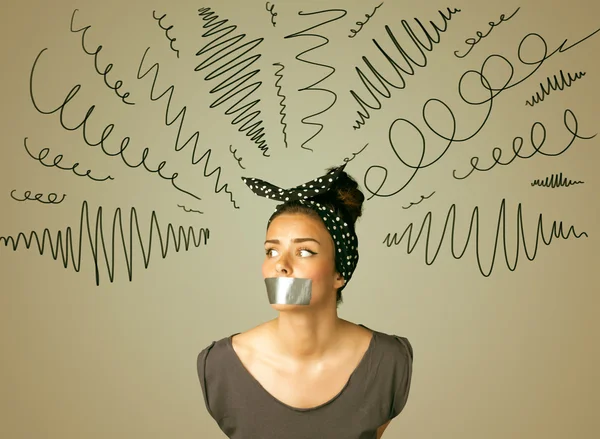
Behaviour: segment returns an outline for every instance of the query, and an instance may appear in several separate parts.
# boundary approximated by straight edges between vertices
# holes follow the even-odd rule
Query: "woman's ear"
[[[341,274],[336,272],[335,277],[334,286],[337,290],[338,289],[345,285],[345,280]]]

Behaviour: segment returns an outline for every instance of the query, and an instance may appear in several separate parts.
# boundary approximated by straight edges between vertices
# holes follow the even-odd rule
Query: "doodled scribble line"
[[[383,49],[376,39],[372,39],[375,45],[396,73],[400,82],[396,84],[383,76],[366,56],[361,57],[363,61],[381,87],[381,89],[373,83],[359,67],[354,67],[360,80],[365,87],[368,94],[373,98],[374,102],[368,103],[353,90],[349,92],[361,108],[357,112],[358,118],[353,126],[354,130],[360,129],[371,116],[370,110],[379,110],[383,107],[378,95],[384,98],[391,98],[391,91],[388,87],[400,90],[406,88],[406,82],[404,75],[412,76],[416,74],[415,67],[425,68],[429,62],[424,51],[430,52],[434,50],[434,45],[440,43],[442,33],[446,32],[449,22],[454,14],[456,14],[462,10],[447,8],[447,13],[438,11],[442,19],[442,26],[430,21],[433,30],[433,36],[424,26],[418,18],[413,18],[423,32],[426,40],[422,42],[406,20],[401,20],[402,25],[408,36],[422,57],[421,61],[414,59],[400,43],[388,25],[384,26],[388,36],[401,56],[400,64]],[[405,66],[400,65],[404,62]]]
[[[237,149],[233,150],[232,147],[232,145],[230,145],[229,150],[238,164],[242,169],[246,169],[241,163],[243,158],[242,157],[238,158],[236,155]]]
[[[572,83],[582,78],[587,73],[583,72],[576,73],[572,77],[570,72],[565,79],[564,73],[561,69],[559,77],[555,75],[551,78],[547,76],[547,81],[546,86],[542,83],[539,84],[541,91],[532,96],[530,100],[526,100],[525,106],[533,106],[544,101],[545,97],[549,95],[552,91],[563,90],[568,87],[571,87]]]
[[[245,55],[254,50],[264,39],[260,37],[237,46],[247,35],[242,33],[225,40],[221,40],[237,29],[236,25],[225,26],[229,19],[217,21],[220,17],[208,8],[202,8],[197,11],[204,22],[203,28],[208,30],[201,36],[205,38],[220,34],[209,42],[197,52],[195,56],[202,56],[216,49],[213,54],[208,56],[195,67],[194,71],[200,71],[217,64],[214,69],[205,76],[204,80],[209,81],[227,75],[222,81],[209,91],[213,94],[227,90],[210,104],[209,108],[216,108],[231,99],[238,99],[225,111],[225,115],[236,115],[231,122],[232,125],[242,124],[238,129],[253,141],[262,152],[263,156],[270,157],[264,131],[263,120],[254,120],[262,115],[260,110],[251,110],[261,102],[260,98],[246,102],[261,86],[263,82],[259,81],[246,85],[252,78],[260,72],[258,68],[252,71],[246,71],[263,55],[257,54],[240,59]],[[233,57],[227,61],[222,61],[229,56]]]
[[[196,210],[191,209],[186,207],[186,206],[177,204],[177,206],[183,209],[185,212],[190,213],[194,213],[203,214],[203,212]]]
[[[369,14],[365,14],[366,20],[363,22],[357,21],[355,24],[359,26],[358,30],[350,29],[350,35],[347,36],[350,38],[354,38],[362,29],[365,24],[369,21],[372,16],[376,13],[377,9],[383,5],[383,1],[382,3],[375,7],[370,15]]]
[[[352,156],[353,157],[349,158],[347,157],[342,160],[346,163],[347,163],[353,160],[366,149],[369,144],[370,143],[366,143],[359,151],[355,153],[353,151]]]
[[[271,18],[271,22],[274,28],[276,25],[275,17],[279,14],[276,12],[274,12],[274,10],[275,4],[271,5],[270,6],[269,2],[266,2],[266,6],[265,4],[266,9],[270,14]]]
[[[89,168],[84,174],[77,173],[76,169],[79,165],[78,161],[70,167],[66,167],[58,166],[64,157],[62,154],[58,154],[54,159],[52,164],[47,164],[42,161],[49,155],[50,149],[46,148],[41,149],[36,157],[30,152],[27,146],[27,136],[24,139],[24,145],[25,149],[30,157],[35,160],[39,162],[46,167],[56,167],[62,170],[68,171],[70,170],[76,175],[80,177],[87,177],[94,181],[100,182],[105,181],[109,179],[114,180],[112,176],[108,175],[107,177],[103,178],[95,178],[90,175],[91,171]]]
[[[79,10],[75,9],[72,14],[70,25],[70,31],[73,33],[77,33],[82,32],[81,39],[81,46],[83,51],[88,55],[94,57],[94,66],[97,73],[102,76],[105,84],[108,88],[112,89],[122,102],[128,105],[135,105],[134,101],[129,103],[126,99],[131,95],[127,92],[120,94],[118,90],[123,86],[123,81],[119,79],[111,86],[107,80],[107,74],[111,71],[114,66],[112,63],[107,64],[103,72],[98,66],[98,55],[104,46],[98,45],[95,52],[88,51],[85,44],[85,39],[87,31],[91,28],[91,25],[86,26],[77,30],[73,29],[73,24],[76,12]]]
[[[179,50],[175,49],[174,44],[176,40],[176,38],[171,38],[169,35],[169,31],[175,26],[173,25],[165,28],[162,24],[162,20],[168,15],[166,13],[159,17],[156,16],[156,12],[154,9],[153,14],[153,18],[157,21],[160,28],[164,30],[165,30],[165,35],[170,42],[170,49],[176,53],[177,58],[179,58]]]
[[[410,202],[410,204],[406,207],[402,206],[403,209],[408,209],[413,206],[416,205],[420,204],[423,200],[429,199],[431,196],[435,194],[435,191],[433,191],[430,195],[426,197],[422,195],[421,196],[420,200],[417,202]]]
[[[538,179],[533,181],[530,186],[536,186],[550,188],[568,187],[572,185],[584,184],[584,181],[574,181],[570,180],[563,176],[562,172],[559,174],[555,174],[550,177],[547,177],[543,180]]]
[[[95,221],[90,216],[87,201],[83,201],[81,209],[80,220],[78,229],[67,227],[65,231],[59,230],[54,237],[48,227],[40,234],[34,231],[29,233],[19,232],[16,237],[10,236],[0,236],[0,243],[16,251],[24,245],[27,250],[35,244],[40,255],[44,255],[48,249],[53,259],[61,258],[64,268],[71,266],[77,273],[81,270],[84,247],[90,246],[94,262],[96,286],[100,285],[100,265],[105,265],[111,283],[115,279],[115,255],[124,255],[129,281],[133,280],[134,249],[141,252],[144,268],[148,268],[153,247],[153,239],[158,239],[163,260],[172,248],[178,253],[182,247],[187,251],[191,246],[198,247],[207,243],[210,234],[208,229],[202,228],[196,230],[190,226],[187,230],[181,225],[177,229],[169,222],[166,227],[166,231],[162,231],[155,210],[151,214],[149,231],[146,236],[141,232],[136,210],[133,206],[127,219],[129,227],[124,227],[121,209],[117,208],[113,215],[111,228],[108,232],[109,239],[105,239],[104,217],[101,205],[97,210]]]
[[[139,64],[137,75],[137,79],[142,79],[147,76],[150,72],[154,71],[154,75],[150,89],[150,101],[157,101],[161,99],[165,96],[168,96],[165,111],[165,125],[169,126],[175,123],[179,118],[179,124],[175,142],[175,151],[181,151],[189,144],[193,142],[191,164],[196,165],[206,159],[204,163],[203,176],[207,178],[216,173],[214,193],[219,193],[223,191],[229,195],[231,203],[233,204],[234,208],[239,209],[233,197],[232,193],[228,188],[228,184],[224,183],[219,189],[221,174],[221,167],[219,166],[209,172],[208,171],[212,150],[208,147],[203,155],[197,158],[198,143],[200,136],[199,131],[196,131],[180,146],[180,139],[184,124],[187,111],[187,106],[183,106],[177,115],[169,121],[169,117],[175,86],[171,85],[158,96],[155,95],[155,89],[160,69],[160,65],[157,61],[147,70],[143,74],[141,73],[142,67],[149,49],[147,48]]]
[[[16,189],[13,189],[10,193],[10,195],[13,200],[22,202],[25,201],[38,201],[44,204],[58,204],[62,203],[66,196],[66,194],[63,194],[62,198],[57,202],[58,196],[56,193],[49,193],[47,197],[48,201],[42,199],[43,195],[42,193],[38,193],[34,195],[34,199],[30,197],[32,192],[28,190],[24,192],[23,199],[18,198],[14,196],[14,192],[16,192]]]
[[[502,240],[504,259],[510,272],[516,269],[520,254],[522,249],[527,259],[533,261],[537,254],[541,238],[543,244],[550,245],[554,238],[570,239],[571,235],[576,238],[588,237],[587,232],[577,233],[571,225],[565,235],[563,222],[553,221],[548,239],[544,228],[543,215],[539,214],[535,243],[533,250],[526,243],[521,202],[518,205],[516,219],[516,239],[514,261],[510,261],[507,246],[507,233],[506,200],[503,199],[500,207],[489,270],[485,270],[482,266],[482,261],[480,233],[479,206],[474,207],[471,217],[468,234],[465,240],[464,248],[457,254],[455,250],[456,222],[456,205],[452,204],[447,213],[442,234],[434,252],[431,257],[430,244],[436,245],[431,236],[433,215],[431,211],[425,216],[417,236],[413,241],[413,233],[414,223],[410,224],[398,238],[398,233],[388,233],[382,243],[388,246],[399,245],[407,236],[406,245],[407,254],[412,253],[421,239],[425,230],[425,261],[426,265],[432,265],[437,258],[445,238],[449,234],[451,253],[456,260],[463,257],[470,243],[474,240],[476,258],[479,270],[484,277],[490,277],[496,262],[499,241]]]
[[[337,94],[331,90],[317,86],[328,79],[336,71],[334,67],[329,65],[320,63],[303,58],[301,56],[329,44],[329,39],[322,35],[314,33],[308,33],[312,30],[343,18],[348,12],[343,9],[328,9],[313,12],[297,12],[301,16],[310,16],[319,14],[338,13],[334,17],[318,23],[295,33],[285,36],[284,39],[304,37],[315,37],[325,41],[320,44],[315,45],[295,56],[295,59],[303,63],[328,69],[329,73],[313,83],[297,90],[300,91],[315,91],[328,93],[333,96],[333,100],[330,105],[318,112],[309,115],[302,118],[301,122],[306,125],[312,125],[318,127],[316,132],[301,144],[301,148],[313,151],[312,149],[304,146],[318,135],[324,128],[323,124],[311,121],[314,118],[326,112],[334,106],[337,101]]]
[[[479,159],[476,155],[470,159],[471,169],[468,173],[461,177],[457,177],[455,169],[452,176],[456,179],[463,180],[470,176],[474,171],[485,172],[489,171],[497,165],[506,166],[511,164],[517,157],[526,160],[538,154],[548,157],[556,157],[566,152],[572,145],[576,139],[587,140],[594,138],[597,134],[590,136],[584,136],[579,134],[579,125],[576,117],[570,109],[565,109],[563,117],[564,125],[572,136],[568,144],[561,150],[557,152],[550,152],[542,151],[546,138],[546,128],[541,122],[537,121],[532,125],[530,136],[530,142],[534,151],[527,155],[521,155],[521,150],[523,147],[524,142],[522,137],[518,136],[513,139],[512,149],[514,154],[512,158],[505,162],[500,161],[502,157],[502,149],[496,146],[492,151],[493,162],[486,168],[478,166]]]
[[[496,23],[491,21],[488,23],[490,27],[487,33],[483,34],[480,30],[476,32],[477,39],[473,38],[467,38],[464,43],[471,46],[463,55],[458,55],[458,50],[454,51],[454,55],[458,58],[462,58],[466,57],[481,40],[489,36],[493,29],[502,23],[508,21],[515,16],[520,9],[519,7],[507,18],[505,18],[505,14],[501,14],[498,22]]]
[[[279,114],[281,115],[280,124],[282,125],[282,129],[284,144],[287,149],[288,146],[287,137],[287,133],[286,131],[287,127],[287,123],[285,123],[286,112],[285,111],[286,107],[285,103],[286,97],[282,92],[282,88],[279,83],[283,77],[282,71],[286,68],[280,63],[275,63],[272,65],[281,67],[274,73],[278,78],[275,83],[275,87],[277,88],[277,95],[280,99],[280,110]]]
[[[33,82],[34,84],[34,72],[41,56],[49,48],[44,48],[38,53],[31,69],[29,85],[30,99],[35,109],[40,113],[46,115],[50,115],[58,112],[59,122],[62,128],[68,131],[76,131],[81,130],[82,138],[87,145],[93,147],[100,147],[103,153],[111,157],[120,156],[123,162],[127,167],[135,169],[142,166],[148,172],[158,175],[162,179],[170,181],[172,186],[179,191],[199,200],[202,199],[191,192],[184,190],[175,182],[179,175],[176,171],[170,176],[163,175],[162,169],[167,165],[167,161],[162,161],[157,165],[156,169],[151,169],[148,165],[147,160],[150,149],[146,146],[142,152],[140,162],[136,164],[131,164],[125,156],[124,153],[129,146],[131,138],[128,135],[123,138],[117,152],[113,153],[106,149],[105,141],[110,137],[116,125],[110,122],[103,130],[98,141],[94,142],[89,139],[89,132],[88,121],[97,106],[92,104],[87,111],[85,116],[81,122],[75,126],[70,126],[65,123],[65,108],[75,97],[81,89],[81,84],[77,84],[69,91],[62,104],[51,110],[45,110],[41,108],[35,96]]]

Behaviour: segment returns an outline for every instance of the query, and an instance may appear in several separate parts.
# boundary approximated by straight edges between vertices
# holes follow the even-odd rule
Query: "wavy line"
[[[271,22],[274,28],[276,25],[275,17],[279,14],[275,12],[274,11],[275,4],[271,5],[269,5],[269,2],[266,2],[266,5],[265,5],[267,12],[268,10],[271,16]]]
[[[55,201],[58,199],[58,195],[55,193],[48,193],[48,202],[41,199],[43,194],[39,193],[34,196],[34,198],[29,198],[32,192],[28,190],[24,192],[24,198],[22,199],[17,198],[12,194],[17,191],[14,188],[10,193],[11,198],[16,201],[22,202],[27,201],[38,201],[44,204],[59,204],[63,202],[67,194],[63,194],[63,195],[60,201]]]
[[[363,152],[369,144],[368,143],[364,145],[362,149],[355,153],[353,151],[352,156],[353,157],[349,158],[347,157],[342,160],[346,163],[347,163],[355,159],[356,157],[357,156]]]
[[[257,47],[264,39],[258,38],[233,48],[239,42],[245,38],[247,34],[240,34],[223,41],[219,41],[238,28],[234,25],[223,27],[229,20],[226,19],[212,23],[219,18],[210,8],[200,8],[199,14],[204,22],[203,28],[208,30],[201,36],[205,38],[219,33],[223,34],[208,43],[197,52],[196,56],[202,55],[218,47],[223,46],[195,67],[195,71],[199,71],[211,66],[236,52],[241,52],[232,59],[217,67],[205,76],[204,80],[209,81],[229,73],[233,69],[239,68],[210,91],[211,94],[219,92],[229,87],[227,91],[210,104],[210,108],[214,108],[233,98],[239,94],[244,95],[225,111],[226,116],[239,113],[230,124],[235,125],[244,122],[238,131],[243,132],[257,145],[265,157],[269,157],[267,142],[262,138],[265,136],[262,119],[250,124],[262,114],[260,110],[247,113],[261,102],[260,98],[248,103],[240,105],[260,87],[262,82],[258,81],[240,88],[261,71],[257,69],[239,76],[261,57],[261,54],[254,55],[238,61],[243,56]]]
[[[142,66],[149,48],[147,48],[138,67],[137,78],[141,79],[147,76],[150,72],[154,70],[154,76],[150,90],[150,100],[155,101],[160,100],[163,96],[168,95],[167,105],[165,111],[165,123],[168,127],[180,119],[178,130],[175,142],[175,151],[182,151],[189,143],[193,141],[192,158],[192,164],[197,165],[206,157],[203,172],[203,177],[209,177],[217,172],[215,183],[215,194],[223,191],[229,195],[234,208],[239,209],[233,197],[232,192],[228,190],[228,184],[226,183],[219,188],[218,187],[221,175],[221,166],[216,167],[212,172],[207,173],[212,150],[209,147],[200,158],[196,158],[199,138],[199,131],[194,132],[185,142],[183,145],[179,145],[180,138],[184,123],[187,111],[187,107],[184,105],[177,115],[169,122],[169,113],[175,88],[174,84],[170,86],[158,96],[154,96],[155,88],[159,73],[160,65],[157,61],[147,71],[141,74]]]
[[[555,91],[558,90],[563,91],[567,87],[571,87],[572,83],[580,79],[585,76],[586,72],[579,72],[574,74],[573,78],[569,72],[566,79],[564,76],[564,72],[560,69],[560,84],[559,79],[556,75],[551,78],[547,76],[547,88],[545,88],[543,83],[539,84],[541,91],[541,95],[539,91],[534,95],[532,95],[531,100],[526,101],[526,106],[533,106],[541,102],[543,102],[546,96],[550,95],[551,91]],[[554,82],[552,82],[552,78],[554,79]]]
[[[79,272],[81,268],[84,239],[84,228],[87,232],[87,243],[91,249],[94,261],[96,285],[100,286],[100,263],[98,254],[101,249],[111,284],[114,280],[115,268],[115,253],[124,254],[128,273],[129,281],[132,281],[133,271],[134,232],[135,232],[144,263],[144,268],[148,268],[152,251],[152,239],[157,233],[163,260],[167,256],[169,249],[173,247],[177,253],[183,244],[185,251],[189,250],[190,245],[197,247],[207,243],[210,233],[208,229],[202,228],[198,229],[198,237],[191,225],[186,232],[183,226],[179,226],[177,235],[173,225],[169,223],[166,230],[166,238],[163,238],[158,220],[155,211],[151,211],[150,228],[147,237],[148,241],[146,250],[136,211],[132,206],[129,218],[129,243],[126,243],[126,237],[122,221],[121,209],[117,208],[114,212],[110,239],[107,244],[104,235],[103,214],[101,205],[97,211],[95,224],[90,224],[87,201],[83,201],[80,216],[79,230],[75,232],[75,237],[79,242],[74,243],[74,235],[71,227],[67,227],[63,236],[62,230],[58,231],[54,239],[49,229],[45,227],[40,243],[40,237],[35,231],[31,231],[28,238],[24,232],[19,232],[16,238],[9,236],[0,236],[0,243],[4,243],[5,247],[11,245],[13,251],[17,251],[22,241],[28,250],[34,240],[41,256],[46,250],[46,245],[49,245],[53,259],[57,260],[60,254],[64,268],[68,267],[70,263],[75,271]],[[120,245],[116,246],[117,231],[120,236]],[[109,242],[113,246],[107,249]]]
[[[413,206],[416,205],[420,204],[423,200],[428,199],[434,194],[435,194],[435,191],[430,194],[430,195],[426,197],[422,195],[421,194],[421,198],[418,202],[414,203],[412,202],[406,207],[402,206],[403,209],[408,209]]]
[[[553,221],[550,239],[545,238],[542,213],[539,217],[534,249],[531,256],[526,243],[522,215],[522,207],[520,202],[517,209],[516,238],[516,252],[512,266],[508,258],[506,227],[506,214],[505,199],[503,199],[500,207],[494,244],[494,248],[489,271],[485,272],[482,266],[480,250],[479,207],[475,207],[472,212],[468,235],[463,249],[457,256],[455,249],[456,204],[452,205],[448,211],[440,240],[433,257],[429,259],[432,223],[432,212],[427,212],[415,241],[411,244],[412,240],[413,222],[408,226],[399,238],[397,233],[389,233],[383,241],[388,247],[400,244],[408,233],[407,250],[408,254],[412,253],[418,243],[425,228],[427,228],[425,246],[425,261],[427,265],[431,265],[435,262],[447,232],[450,217],[452,222],[451,231],[451,253],[456,260],[463,257],[470,242],[475,226],[475,249],[479,270],[484,277],[490,277],[494,267],[500,234],[502,234],[504,256],[506,264],[510,271],[514,271],[517,265],[520,251],[522,247],[528,260],[533,261],[537,254],[540,237],[545,245],[549,245],[554,238],[568,239],[573,234],[575,238],[588,237],[586,231],[579,234],[575,232],[574,226],[570,226],[565,236],[562,220],[557,226],[557,221]]]
[[[196,210],[186,208],[184,205],[178,205],[180,204],[176,205],[181,208],[186,212],[188,213],[192,212],[194,213],[203,214],[203,212]]]
[[[572,185],[583,184],[585,183],[582,181],[573,181],[563,177],[562,171],[560,174],[555,174],[550,177],[548,177],[544,180],[534,180],[531,184],[531,186],[536,186],[553,188],[564,187],[568,187]]]
[[[278,66],[282,67],[274,73],[278,78],[275,83],[278,90],[277,92],[277,96],[280,97],[280,106],[281,108],[279,114],[282,116],[280,122],[283,127],[282,131],[283,133],[284,143],[286,148],[288,147],[287,138],[287,132],[286,134],[287,125],[284,121],[286,114],[285,112],[286,106],[284,103],[287,97],[281,92],[282,88],[279,84],[282,78],[283,78],[283,74],[279,74],[286,68],[280,63],[274,63],[273,66]]]
[[[57,155],[54,159],[52,164],[49,165],[44,163],[43,161],[48,155],[51,149],[47,148],[40,150],[36,158],[29,150],[27,146],[27,136],[24,139],[24,145],[25,149],[30,157],[35,160],[39,162],[46,167],[56,167],[62,170],[68,171],[70,170],[76,175],[80,177],[87,177],[94,181],[100,182],[105,181],[109,179],[114,180],[112,176],[108,175],[107,177],[101,179],[90,176],[91,169],[88,169],[85,174],[80,174],[75,170],[80,164],[77,162],[69,168],[58,166],[64,157],[62,154]]]
[[[232,154],[234,158],[237,162],[240,167],[241,168],[245,170],[246,169],[241,163],[242,159],[243,159],[242,157],[238,158],[236,155],[237,149],[235,150],[232,149],[232,145],[230,145],[229,149]]]
[[[175,49],[173,43],[178,39],[176,38],[171,38],[169,35],[169,30],[170,30],[175,26],[173,25],[172,25],[166,28],[162,26],[162,19],[166,17],[167,15],[166,13],[159,17],[156,16],[156,12],[154,9],[153,14],[153,18],[157,21],[160,28],[164,30],[165,30],[165,35],[170,42],[170,49],[176,53],[177,58],[179,58],[179,50]]]
[[[347,14],[347,11],[342,9],[329,9],[306,13],[301,11],[297,14],[301,16],[321,14],[331,12],[338,12],[342,14],[329,20],[324,21],[295,33],[285,36],[284,39],[302,37],[316,37],[326,41],[325,42],[311,47],[295,56],[295,59],[301,62],[312,65],[326,68],[330,70],[328,74],[312,84],[297,90],[299,91],[319,91],[326,92],[333,95],[333,102],[327,107],[320,112],[314,113],[301,119],[302,123],[308,125],[313,125],[318,127],[317,132],[315,133],[301,144],[301,148],[313,151],[312,149],[304,146],[319,134],[324,128],[323,124],[315,122],[310,122],[309,120],[326,112],[333,107],[337,100],[337,94],[331,90],[323,88],[317,88],[315,87],[335,73],[335,68],[332,66],[315,62],[301,58],[301,56],[326,45],[329,43],[329,39],[320,34],[305,33],[324,25],[342,18]]]
[[[455,14],[462,10],[447,8],[447,16],[443,11],[438,11],[443,23],[440,27],[432,21],[428,22],[433,26],[433,37],[417,18],[413,18],[424,34],[427,41],[423,42],[417,36],[406,20],[401,20],[402,26],[422,58],[421,62],[412,58],[400,44],[387,24],[385,28],[388,35],[407,67],[400,66],[380,45],[377,40],[373,39],[374,44],[394,70],[400,81],[399,85],[393,83],[382,75],[372,64],[366,56],[361,57],[365,64],[383,88],[383,90],[379,90],[366,76],[359,67],[355,68],[359,78],[375,102],[373,105],[364,101],[353,89],[349,92],[362,109],[357,111],[359,119],[355,121],[354,130],[360,129],[370,117],[369,109],[379,111],[382,107],[382,103],[376,95],[386,98],[391,98],[391,91],[387,86],[400,90],[406,88],[406,81],[403,75],[416,75],[415,67],[423,68],[427,66],[427,57],[424,51],[432,52],[435,44],[441,43],[441,33],[446,32],[449,22]]]

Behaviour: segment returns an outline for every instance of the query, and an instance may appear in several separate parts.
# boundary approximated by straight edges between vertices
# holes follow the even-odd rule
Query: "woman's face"
[[[307,278],[312,280],[312,295],[310,305],[315,305],[331,301],[335,306],[336,300],[336,290],[343,285],[343,278],[336,272],[333,240],[321,220],[305,214],[281,214],[270,223],[267,233],[265,244],[266,255],[262,268],[263,278],[284,277]]]

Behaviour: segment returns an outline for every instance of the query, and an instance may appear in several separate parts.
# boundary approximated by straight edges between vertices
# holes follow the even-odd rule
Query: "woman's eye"
[[[266,254],[268,257],[272,257],[276,255],[276,250],[271,248],[266,250]]]
[[[308,257],[314,255],[315,253],[309,250],[305,249],[300,249],[299,252],[300,256],[304,257]]]

